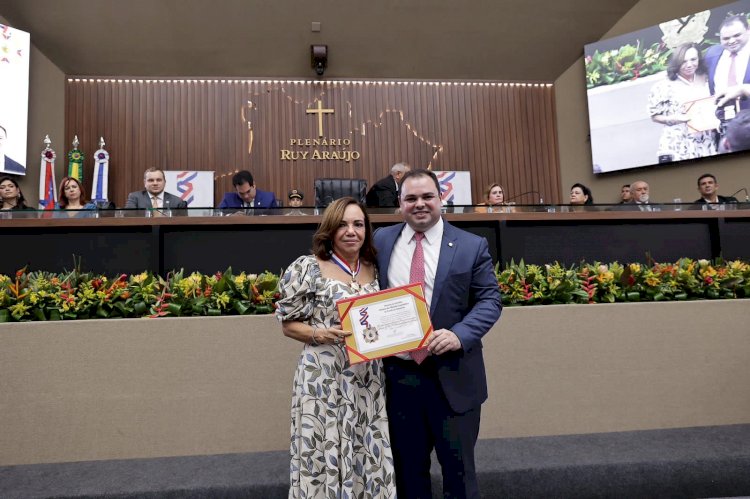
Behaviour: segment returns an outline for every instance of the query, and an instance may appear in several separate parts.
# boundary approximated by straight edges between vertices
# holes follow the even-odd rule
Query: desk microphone
[[[539,196],[539,203],[537,204],[544,204],[544,202],[542,194],[538,191],[532,190],[533,191],[528,191],[512,197],[506,202],[510,202],[529,194],[535,194]]]
[[[730,197],[734,197],[741,192],[745,191],[744,192],[746,196],[745,202],[750,202],[750,196],[748,193],[748,189],[744,187],[742,188],[741,188],[731,195]]]

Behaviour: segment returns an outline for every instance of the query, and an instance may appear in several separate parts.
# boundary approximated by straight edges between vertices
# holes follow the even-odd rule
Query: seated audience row
[[[144,190],[129,193],[125,208],[144,209],[185,209],[188,205],[183,199],[164,191],[166,182],[163,170],[150,167],[144,174]],[[275,208],[281,206],[274,194],[256,188],[252,174],[247,171],[240,171],[231,178],[236,192],[226,193],[219,205],[220,209],[265,208]],[[87,200],[84,185],[75,177],[64,177],[60,183],[56,210],[72,210],[67,214],[55,213],[56,217],[82,217],[91,216],[85,211],[97,209],[96,204]],[[619,210],[633,210],[650,211],[650,188],[647,182],[640,180],[621,186]],[[739,202],[735,197],[718,195],[718,183],[714,174],[706,173],[699,177],[697,183],[701,197],[692,203],[715,205]],[[2,202],[1,210],[28,210],[18,182],[11,176],[1,176],[0,181],[0,198]],[[476,211],[487,212],[493,207],[508,207],[516,203],[506,201],[504,189],[499,183],[492,183],[486,190],[483,202],[476,205],[484,207]],[[594,204],[594,197],[590,188],[580,183],[574,183],[570,190],[569,204],[575,206],[590,206]],[[291,189],[288,194],[289,206],[297,209],[303,205],[304,195],[299,189]],[[403,162],[393,166],[391,181],[395,181],[411,168]],[[378,206],[386,200],[378,198]]]

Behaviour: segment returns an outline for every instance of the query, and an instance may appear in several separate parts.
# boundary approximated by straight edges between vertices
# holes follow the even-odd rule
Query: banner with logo
[[[434,171],[437,177],[441,188],[441,197],[444,205],[473,205],[472,200],[470,172],[466,171]]]
[[[108,180],[109,158],[109,153],[104,149],[105,143],[103,137],[99,140],[99,148],[94,154],[94,166],[92,186],[91,197],[94,202],[103,202],[108,200]]]
[[[189,208],[214,208],[214,171],[165,171],[166,183],[166,191],[177,196],[186,201]]]
[[[39,209],[46,210],[54,210],[57,199],[56,185],[54,173],[54,166],[56,157],[56,153],[51,147],[51,141],[48,136],[45,136],[44,144],[45,148],[41,154],[40,182],[39,187]]]

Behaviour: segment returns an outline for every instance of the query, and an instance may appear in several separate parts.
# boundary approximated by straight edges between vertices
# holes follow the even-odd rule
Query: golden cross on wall
[[[319,137],[323,137],[323,122],[322,120],[323,114],[333,114],[335,109],[323,109],[322,101],[318,100],[317,103],[317,109],[307,109],[306,112],[308,114],[318,114],[318,127]]]

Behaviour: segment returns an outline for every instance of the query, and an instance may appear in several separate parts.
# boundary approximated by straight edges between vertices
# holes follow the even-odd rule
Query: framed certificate
[[[354,333],[346,338],[346,350],[351,365],[400,353],[411,351],[423,347],[432,329],[429,313],[421,283],[417,283],[341,300],[336,303],[341,320],[342,329]]]
[[[691,119],[686,123],[690,129],[695,132],[699,132],[711,130],[719,128],[720,122],[715,114],[716,110],[716,104],[714,95],[704,98],[686,102],[683,106],[683,112]]]

